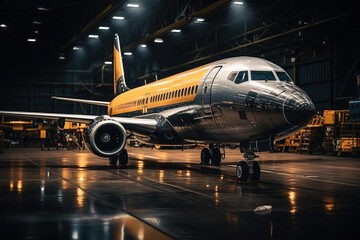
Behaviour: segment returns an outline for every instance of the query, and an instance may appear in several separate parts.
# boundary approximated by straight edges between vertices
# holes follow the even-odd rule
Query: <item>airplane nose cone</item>
[[[315,107],[310,98],[305,95],[301,94],[295,94],[290,96],[284,101],[283,114],[288,123],[294,126],[304,126],[308,124],[313,117],[315,113]]]

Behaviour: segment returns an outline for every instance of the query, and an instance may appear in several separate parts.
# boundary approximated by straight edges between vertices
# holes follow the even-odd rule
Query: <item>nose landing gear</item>
[[[261,172],[259,163],[257,161],[253,161],[258,157],[260,156],[256,155],[254,151],[249,150],[244,153],[244,155],[245,161],[241,161],[237,164],[236,171],[236,176],[239,181],[248,181],[246,180],[259,181]]]

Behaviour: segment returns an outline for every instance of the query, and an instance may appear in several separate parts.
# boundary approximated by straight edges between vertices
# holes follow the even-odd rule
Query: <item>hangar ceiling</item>
[[[112,43],[114,33],[119,33],[123,51],[133,55],[124,55],[125,74],[129,86],[134,87],[148,83],[175,73],[226,57],[246,55],[261,57],[274,62],[286,69],[298,85],[310,94],[319,110],[331,108],[346,108],[348,101],[357,96],[355,80],[359,72],[359,25],[351,6],[346,2],[340,3],[333,1],[295,1],[277,0],[273,1],[193,0],[154,0],[82,1],[60,0],[43,1],[37,0],[16,2],[8,0],[0,2],[0,61],[2,78],[1,109],[93,113],[101,113],[105,110],[82,105],[48,100],[51,95],[107,100],[112,99],[112,66],[104,63],[112,60]],[[161,39],[161,43],[153,41]],[[95,35],[95,39],[88,36]]]

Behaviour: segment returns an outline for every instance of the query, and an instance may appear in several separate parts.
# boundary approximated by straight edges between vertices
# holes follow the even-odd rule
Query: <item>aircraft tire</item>
[[[126,149],[123,149],[123,150],[120,154],[118,158],[119,160],[119,164],[122,166],[124,166],[128,164],[128,153]]]
[[[211,158],[210,154],[210,150],[207,148],[203,148],[201,152],[201,164],[204,165],[209,165],[210,159]]]
[[[239,181],[247,181],[249,177],[249,168],[246,162],[245,161],[242,161],[238,162],[236,169],[236,176]]]
[[[211,150],[213,151],[212,152],[211,161],[212,165],[217,165],[218,167],[221,163],[221,153],[219,148],[215,148]]]
[[[254,181],[258,181],[260,178],[261,172],[259,163],[257,161],[253,161],[253,167],[252,167],[253,169],[252,174],[251,174],[249,179]]]
[[[109,165],[112,166],[116,166],[118,160],[118,156],[111,156],[113,157],[109,157]]]

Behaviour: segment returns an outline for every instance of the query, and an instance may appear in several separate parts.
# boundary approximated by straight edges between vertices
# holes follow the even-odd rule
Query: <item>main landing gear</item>
[[[258,181],[260,178],[260,174],[261,172],[259,163],[257,161],[253,161],[260,156],[256,155],[253,151],[246,151],[244,154],[245,161],[241,161],[237,164],[236,171],[236,176],[239,181],[245,181],[249,180]]]
[[[221,160],[225,154],[225,153],[222,154],[220,150],[217,146],[211,144],[209,147],[210,148],[203,148],[201,152],[201,164],[204,165],[209,165],[211,160],[211,165],[215,165],[218,166],[221,164]]]
[[[109,157],[109,165],[115,167],[117,165],[117,161],[119,161],[119,165],[122,166],[126,166],[128,163],[128,153],[126,149],[123,149],[121,153],[119,155],[115,156]]]

